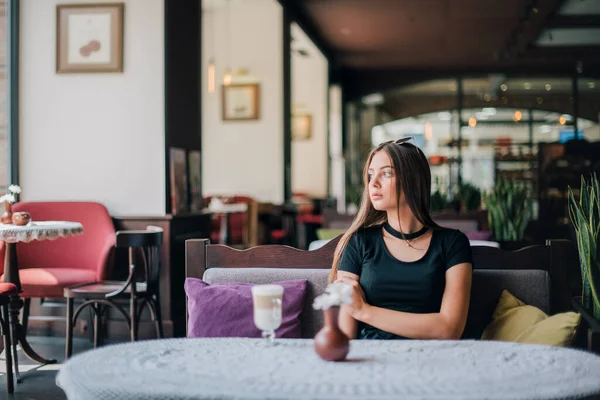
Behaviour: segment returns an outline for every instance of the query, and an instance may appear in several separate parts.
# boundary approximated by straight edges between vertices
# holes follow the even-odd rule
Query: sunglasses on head
[[[414,142],[414,137],[410,136],[407,136],[394,141],[395,140],[391,140],[383,143],[384,144],[394,143],[398,145],[409,144],[414,145],[410,143],[408,143],[409,140],[413,140]]]

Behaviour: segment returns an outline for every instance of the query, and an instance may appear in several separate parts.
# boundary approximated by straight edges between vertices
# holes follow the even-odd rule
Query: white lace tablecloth
[[[55,239],[83,233],[83,228],[82,223],[65,221],[33,221],[24,226],[18,226],[11,224],[0,224],[0,240],[11,243],[22,242],[29,242],[33,240],[55,240]]]
[[[248,206],[246,203],[218,204],[214,206],[212,202],[208,207],[204,209],[205,212],[219,214],[223,214],[238,213],[247,211]]]
[[[357,399],[568,399],[600,393],[600,357],[588,352],[571,349],[501,342],[463,341],[353,341],[347,362],[335,363],[322,361],[313,350],[313,340],[276,340],[276,346],[269,347],[259,339],[169,339],[147,341],[109,346],[77,355],[61,367],[56,382],[72,400],[103,399],[342,399],[346,400]]]

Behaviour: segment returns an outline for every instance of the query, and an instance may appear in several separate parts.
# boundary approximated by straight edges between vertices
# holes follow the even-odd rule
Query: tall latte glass
[[[284,290],[282,286],[278,285],[269,284],[267,285],[256,285],[251,288],[253,299],[254,322],[257,328],[261,329],[263,338],[266,338],[269,344],[273,343],[275,336],[275,330],[281,325],[282,315],[282,299]]]

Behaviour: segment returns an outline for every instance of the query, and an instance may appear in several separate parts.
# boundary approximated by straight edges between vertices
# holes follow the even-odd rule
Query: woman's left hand
[[[351,298],[352,296],[352,304],[344,304],[348,312],[357,320],[361,319],[361,314],[366,310],[369,305],[366,301],[364,293],[358,281],[353,279],[345,278],[340,278],[334,282],[340,282],[348,285],[352,287]]]

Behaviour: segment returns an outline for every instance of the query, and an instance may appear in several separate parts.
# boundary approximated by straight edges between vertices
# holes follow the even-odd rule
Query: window
[[[10,137],[8,120],[9,110],[9,98],[10,94],[9,89],[8,64],[9,56],[9,25],[8,2],[11,0],[0,0],[0,193],[5,193],[10,180]]]

